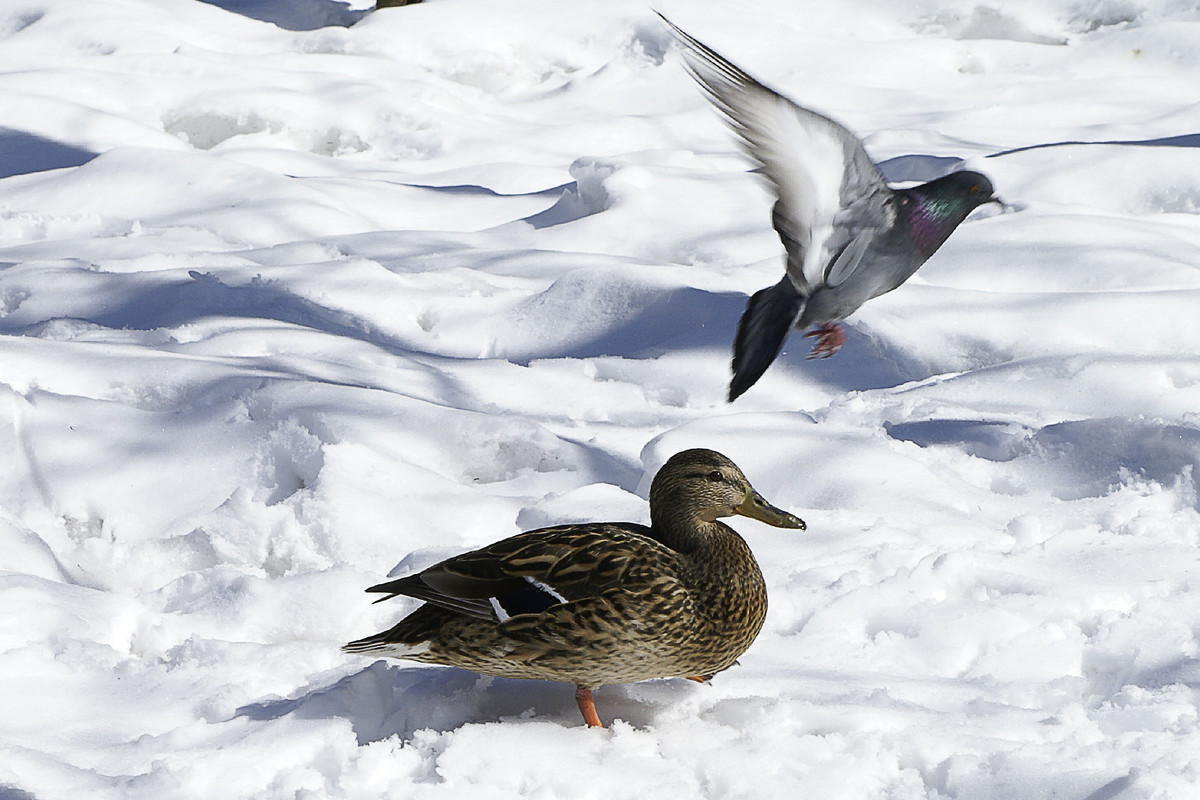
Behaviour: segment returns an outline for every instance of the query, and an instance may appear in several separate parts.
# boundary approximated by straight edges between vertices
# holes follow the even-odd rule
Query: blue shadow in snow
[[[964,164],[962,158],[921,154],[909,154],[886,160],[878,165],[886,180],[891,183],[926,182],[950,173]],[[1053,142],[1023,146],[990,154],[985,158],[993,158],[1042,149],[1073,146],[1104,145],[1114,145],[1140,147],[1174,147],[1191,148],[1200,147],[1200,133],[1140,140],[1078,141]]]
[[[444,369],[444,364],[465,359],[415,350],[409,342],[381,331],[349,312],[325,307],[270,281],[256,279],[241,285],[227,284],[214,274],[191,271],[187,277],[172,277],[152,286],[142,286],[138,275],[108,274],[104,292],[96,292],[97,302],[91,311],[76,318],[80,322],[118,330],[150,331],[183,327],[208,318],[234,318],[250,320],[272,320],[341,338],[361,341],[389,354],[408,359],[414,368],[422,371],[438,396],[453,404],[470,396],[459,387],[453,370]],[[593,443],[562,437],[574,445],[582,467],[629,491],[635,491],[641,479],[641,464],[623,462]],[[0,315],[0,335],[39,336],[65,318],[59,317],[23,324],[15,323],[16,315]],[[224,379],[197,388],[198,397],[227,396],[235,392],[245,377]],[[297,380],[315,380],[285,358],[271,363],[271,369],[281,375],[294,375]],[[597,346],[582,345],[582,350],[607,350],[603,341]],[[319,379],[328,384],[340,383],[330,376]],[[552,344],[547,350],[559,354]],[[641,332],[653,336],[651,328]]]
[[[996,462],[1010,461],[1023,453],[1029,452],[1029,443],[1035,431],[1025,426],[1015,423],[984,420],[956,419],[936,419],[901,423],[885,423],[885,430],[893,439],[911,442],[921,447],[938,446],[951,446],[973,456]]]
[[[0,785],[0,800],[36,800],[36,795],[17,787],[9,785]]]
[[[571,727],[583,726],[571,685],[555,682],[484,677],[471,672],[447,667],[401,667],[380,660],[325,687],[316,688],[296,698],[272,700],[239,707],[234,716],[257,721],[268,721],[291,715],[304,719],[348,719],[360,745],[396,736],[409,741],[417,730],[450,731],[471,723],[483,723],[530,717]],[[629,700],[620,685],[597,690],[597,703],[602,718],[607,722],[616,716],[639,728],[652,724],[657,700]],[[662,686],[661,702],[669,702],[674,695],[692,690],[686,681],[654,682]]]
[[[991,158],[1003,156],[1034,150],[1068,146],[1105,145],[1113,145],[1147,147],[1184,147],[1189,148],[1200,147],[1200,133],[1140,140],[1079,141],[1068,141],[1031,145],[1006,150],[991,154],[986,157]]]
[[[582,359],[609,356],[637,359],[654,358],[668,353],[690,350],[723,350],[731,354],[738,323],[748,298],[744,294],[728,292],[718,293],[691,287],[663,289],[657,296],[639,298],[638,309],[586,340],[545,342],[535,351],[509,353],[505,356],[514,363],[526,365],[535,360],[549,358],[573,358]],[[799,372],[805,379],[843,391],[860,391],[890,387],[929,376],[927,369],[885,342],[873,340],[850,325],[846,325],[847,344],[837,356],[829,359],[808,360],[811,342],[798,331],[791,332],[783,350],[769,369]]]
[[[1130,474],[1168,487],[1182,476],[1200,476],[1200,430],[1138,418],[1099,418],[1058,423],[1036,429],[1016,423],[982,420],[956,419],[929,420],[884,425],[892,439],[912,442],[920,446],[950,446],[977,457],[1002,463],[1025,457],[1036,459],[1052,469],[1047,486],[1058,498],[1069,500],[1103,495]]]
[[[371,9],[353,10],[348,3],[332,0],[201,0],[201,1],[250,18],[270,23],[287,30],[300,31],[314,30],[326,27],[349,27],[370,13]]]
[[[963,163],[961,158],[916,154],[910,154],[893,158],[879,163],[879,167],[886,181],[891,183],[926,182],[950,173]]]
[[[81,166],[96,157],[97,153],[65,144],[27,132],[9,128],[0,127],[0,179],[50,170]]]
[[[110,298],[96,304],[94,312],[83,317],[84,321],[108,328],[136,330],[150,330],[179,327],[208,317],[223,316],[252,319],[271,319],[333,334],[367,341],[393,354],[412,353],[403,343],[384,334],[372,332],[367,325],[350,314],[330,309],[296,295],[267,281],[256,280],[241,286],[226,284],[213,274],[191,271],[187,278],[174,278],[152,286],[139,286],[137,277],[127,281],[121,275],[111,275],[107,288]],[[40,335],[48,320],[29,325],[6,325],[0,316],[0,333],[16,335]]]

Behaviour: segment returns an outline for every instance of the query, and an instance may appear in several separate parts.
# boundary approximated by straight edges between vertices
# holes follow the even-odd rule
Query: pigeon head
[[[933,254],[965,218],[976,208],[990,202],[999,202],[989,178],[979,173],[967,171],[953,173],[921,185],[897,192],[911,200],[910,219],[911,230],[918,250],[923,260]]]
[[[933,194],[952,200],[956,199],[964,206],[973,209],[985,203],[996,201],[993,187],[989,179],[980,173],[969,171],[951,173],[919,187]]]

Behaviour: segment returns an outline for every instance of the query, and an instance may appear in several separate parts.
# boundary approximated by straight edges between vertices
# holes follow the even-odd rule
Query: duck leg
[[[715,673],[711,674],[707,674],[694,676],[688,676],[687,679],[695,682],[702,683],[709,683],[714,676]]]
[[[593,693],[591,689],[580,686],[576,686],[575,698],[582,716],[589,727],[603,727],[594,705]]]
[[[827,358],[835,354],[844,344],[846,340],[845,333],[837,323],[829,322],[817,326],[803,335],[807,337],[816,337],[817,341],[812,352],[808,355],[808,359]]]

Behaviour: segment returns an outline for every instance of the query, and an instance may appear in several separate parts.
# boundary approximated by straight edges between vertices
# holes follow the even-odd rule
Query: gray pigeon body
[[[908,279],[941,245],[972,210],[995,199],[990,181],[978,172],[957,172],[915,187],[892,190],[858,138],[835,120],[800,106],[768,88],[663,17],[680,44],[688,70],[739,137],[742,147],[777,194],[772,219],[787,255],[785,276],[779,283],[753,294],[742,317],[735,338],[729,401],[734,400],[753,385],[775,359],[792,328],[811,331],[818,341],[810,357],[831,357],[845,341],[838,324],[868,300],[895,289]]]

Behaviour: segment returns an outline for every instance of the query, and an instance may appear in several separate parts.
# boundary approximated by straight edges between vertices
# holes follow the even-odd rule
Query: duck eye
[[[716,482],[720,482],[724,480],[724,476],[721,472],[717,470],[713,470],[707,476],[709,480]]]

